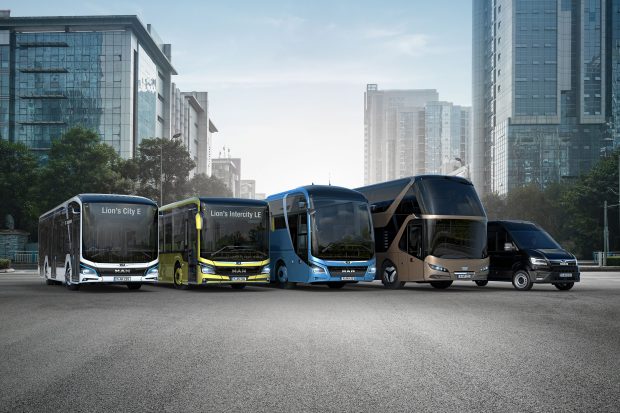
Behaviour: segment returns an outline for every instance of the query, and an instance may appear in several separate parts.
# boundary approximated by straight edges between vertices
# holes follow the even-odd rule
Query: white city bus
[[[79,194],[42,215],[39,220],[39,272],[48,285],[57,284],[65,284],[70,290],[77,290],[81,284],[102,283],[117,283],[126,284],[129,289],[138,289],[144,283],[156,283],[158,276],[158,210],[155,202],[146,198],[134,196],[99,194]]]

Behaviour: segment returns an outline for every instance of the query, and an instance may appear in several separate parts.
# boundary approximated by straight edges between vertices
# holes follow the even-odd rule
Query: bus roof
[[[267,202],[263,200],[259,200],[240,198],[207,197],[191,197],[189,198],[172,203],[160,207],[160,211],[164,211],[190,204],[196,204],[200,202],[208,204],[226,205],[235,206],[251,206],[264,207],[268,206]]]
[[[364,195],[357,191],[347,188],[337,186],[325,185],[307,185],[272,195],[267,198],[267,201],[281,199],[288,194],[301,192],[310,196],[321,197],[327,197],[353,199],[358,199],[361,201],[366,201]]]
[[[83,203],[93,202],[112,203],[126,203],[150,205],[157,207],[156,202],[144,197],[131,195],[109,194],[99,194],[89,193],[87,194],[79,194],[71,198],[40,215],[40,219],[54,212],[73,201],[79,201]]]
[[[471,181],[470,181],[462,177],[446,175],[430,174],[423,175],[412,176],[384,182],[378,183],[357,188],[354,189],[358,191],[364,192],[368,190],[378,189],[386,185],[397,185],[399,182],[403,187],[411,183],[423,180],[436,179],[446,179],[451,180],[458,181],[472,185]]]

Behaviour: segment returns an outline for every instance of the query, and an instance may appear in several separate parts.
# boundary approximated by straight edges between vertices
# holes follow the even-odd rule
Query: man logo
[[[130,269],[115,269],[114,272],[117,273],[130,273]]]
[[[235,274],[242,274],[246,273],[247,270],[244,268],[235,268],[237,269],[232,269],[232,273]]]

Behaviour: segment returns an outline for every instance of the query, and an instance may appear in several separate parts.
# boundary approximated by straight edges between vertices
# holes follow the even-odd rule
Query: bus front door
[[[68,230],[69,240],[69,248],[71,272],[71,280],[74,282],[79,282],[79,276],[80,270],[79,266],[80,258],[80,212],[79,207],[74,207],[69,210],[69,221],[68,219],[69,226]]]
[[[410,221],[402,236],[399,244],[401,253],[400,254],[402,262],[399,269],[402,268],[401,272],[403,281],[424,281],[423,241],[423,226],[421,221]]]

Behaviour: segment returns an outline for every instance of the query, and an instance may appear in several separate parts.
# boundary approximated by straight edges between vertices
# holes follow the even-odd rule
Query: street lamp
[[[160,149],[160,206],[164,205],[163,204],[163,147],[164,141],[163,143],[163,138],[161,138]],[[171,139],[176,139],[182,135],[183,134],[179,132],[179,133],[174,134]]]

